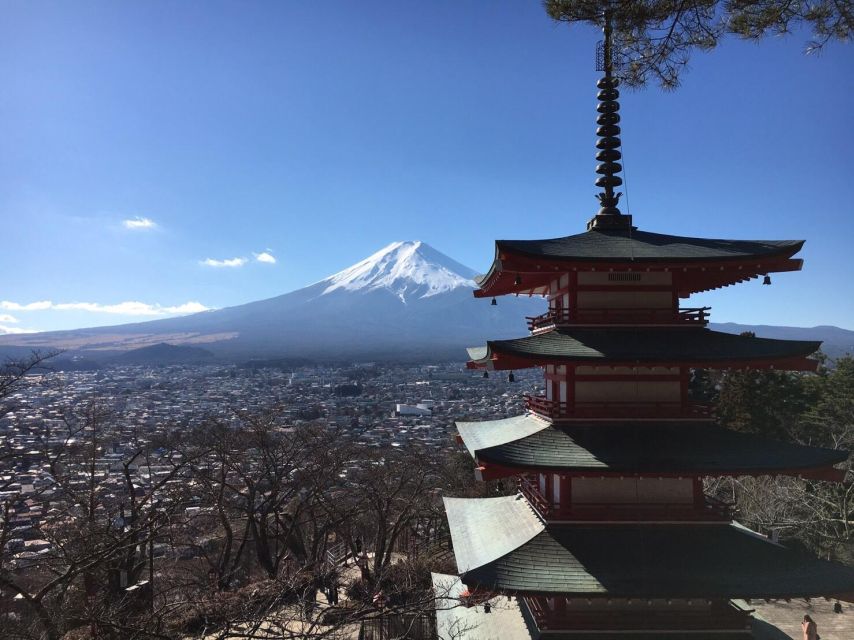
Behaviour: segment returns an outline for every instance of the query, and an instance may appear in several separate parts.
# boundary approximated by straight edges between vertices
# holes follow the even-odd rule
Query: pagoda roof
[[[518,521],[507,508],[508,500],[523,501],[517,497],[476,499],[444,499],[458,568],[467,587],[514,593],[598,595],[618,597],[663,598],[777,598],[828,596],[847,596],[854,592],[854,568],[808,556],[773,542],[737,524],[698,525],[647,524],[556,524],[531,527],[522,515]],[[507,552],[507,542],[515,543],[524,536],[525,540]]]
[[[561,328],[517,339],[489,341],[486,347],[469,348],[470,367],[502,370],[523,368],[548,364],[575,363],[632,365],[642,363],[667,363],[702,366],[719,366],[725,368],[743,366],[783,365],[785,369],[814,370],[817,363],[805,358],[819,349],[821,342],[761,338],[718,332],[703,328],[664,327]]]
[[[749,280],[763,274],[774,272],[800,270],[803,261],[791,258],[803,247],[804,240],[741,240],[685,237],[649,232],[627,227],[611,229],[594,229],[578,234],[558,238],[535,240],[497,240],[494,260],[487,273],[475,279],[480,288],[474,292],[477,298],[511,293],[547,294],[549,281],[557,271],[611,269],[636,271],[670,269],[689,272],[679,278],[677,289],[684,295]]]
[[[463,572],[485,565],[494,560],[519,548],[545,529],[545,525],[521,494],[511,496],[483,499],[444,498],[444,503],[452,534],[454,550],[458,571]]]
[[[573,423],[559,426],[530,414],[507,419],[481,422],[456,422],[458,431],[470,454],[488,470],[490,465],[515,469],[559,470],[576,472],[644,474],[751,475],[778,473],[800,473],[810,475],[809,471],[819,469],[831,471],[832,466],[848,459],[848,451],[790,444],[756,435],[732,431],[708,422],[619,423]]]
[[[535,240],[496,240],[497,253],[505,252],[541,258],[574,261],[606,261],[657,262],[714,261],[772,256],[791,256],[800,250],[805,240],[739,240],[686,237],[655,233],[628,228],[624,229],[592,230],[582,233],[558,238]]]

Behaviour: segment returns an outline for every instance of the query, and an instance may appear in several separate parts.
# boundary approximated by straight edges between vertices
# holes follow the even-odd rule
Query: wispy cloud
[[[65,311],[79,311],[134,316],[154,316],[187,314],[210,310],[208,307],[196,301],[190,301],[179,305],[165,306],[134,301],[127,301],[114,304],[106,304],[87,302],[57,303],[46,301],[24,304],[8,301],[0,301],[0,310],[27,311],[56,310]],[[8,316],[0,316],[0,321],[4,321]]]
[[[27,333],[37,333],[41,331],[37,329],[17,327],[11,327],[7,325],[0,324],[0,335],[22,334]],[[2,319],[1,315],[0,319]]]
[[[7,314],[0,314],[0,323],[18,323],[19,321],[18,319],[11,315]]]
[[[269,264],[276,264],[277,260],[276,259],[269,250],[254,254],[255,260],[258,262]]]
[[[156,228],[157,224],[152,220],[150,218],[137,216],[133,218],[123,220],[122,224],[126,228],[132,230],[148,230]]]
[[[227,268],[235,268],[244,266],[247,262],[247,259],[242,257],[235,257],[235,258],[219,260],[210,258],[201,261],[202,265],[211,267],[220,268],[226,267]]]
[[[3,300],[5,301],[0,301],[0,309],[11,311],[33,311],[46,310],[51,308],[53,303],[50,301],[40,301],[22,304]]]

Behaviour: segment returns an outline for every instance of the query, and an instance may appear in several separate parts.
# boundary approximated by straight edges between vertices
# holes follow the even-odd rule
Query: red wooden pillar
[[[681,403],[683,411],[687,410],[689,403],[689,395],[690,369],[682,365],[679,370],[680,384]]]
[[[569,305],[568,316],[571,321],[575,320],[577,317],[577,293],[578,277],[577,272],[573,271],[569,273]]]
[[[566,364],[566,385],[567,389],[566,404],[564,408],[566,417],[573,417],[575,414],[576,388],[575,390],[576,378],[576,369],[574,365]]]
[[[700,509],[704,508],[705,502],[705,498],[702,479],[701,477],[693,477],[693,490],[694,506],[696,509]]]

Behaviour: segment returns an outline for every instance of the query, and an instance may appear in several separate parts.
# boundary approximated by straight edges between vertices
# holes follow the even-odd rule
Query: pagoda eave
[[[541,295],[547,293],[549,282],[562,273],[591,272],[670,272],[674,274],[675,286],[684,296],[743,282],[772,273],[800,271],[804,261],[787,256],[738,258],[706,260],[609,260],[553,260],[508,254],[494,262],[487,273],[478,280],[479,288],[474,291],[474,297],[481,298],[512,294],[521,295]]]
[[[558,593],[546,590],[530,589],[515,589],[490,587],[488,583],[482,583],[466,574],[461,574],[460,579],[469,592],[487,598],[499,596],[506,597],[533,597],[552,598],[556,596],[561,596],[571,599],[588,599],[592,600],[606,598],[610,599],[637,600],[645,601],[650,598],[659,599],[686,599],[698,601],[715,601],[723,599],[748,600],[761,601],[803,599],[807,600],[814,599],[836,600],[854,604],[854,592],[822,592],[801,590],[797,593],[789,593],[783,596],[777,591],[753,592],[753,595],[738,594],[730,597],[719,595],[711,595],[698,592],[693,595],[675,595],[659,594],[652,596],[641,595],[637,593],[626,595],[611,593],[575,591],[570,592],[564,591]]]
[[[850,593],[854,577],[854,568],[802,555],[737,524],[722,523],[689,525],[648,523],[548,524],[539,519],[522,498],[444,499],[458,571],[469,589],[515,594],[629,598],[751,598],[834,597]]]
[[[469,348],[470,368],[506,370],[548,365],[579,365],[639,367],[664,366],[727,369],[762,369],[777,368],[801,371],[816,371],[818,362],[807,357],[820,349],[821,343],[816,341],[770,339],[715,331],[699,327],[690,329],[666,327],[628,327],[618,328],[575,327],[554,329],[516,339],[488,341],[485,347]]]
[[[672,471],[622,471],[602,470],[594,467],[588,468],[558,469],[551,467],[528,465],[517,465],[511,466],[493,463],[478,456],[476,459],[475,476],[478,481],[498,480],[530,473],[556,473],[571,478],[599,477],[616,478],[669,478],[766,476],[771,477],[785,476],[813,480],[817,480],[839,484],[843,483],[848,473],[844,470],[830,466],[818,468],[794,468],[767,470],[737,469],[723,471],[719,470],[688,469]]]
[[[510,418],[480,422],[456,422],[459,440],[478,464],[478,476],[485,480],[530,473],[556,473],[568,477],[700,477],[786,475],[841,482],[846,472],[834,467],[848,459],[848,451],[782,442],[758,435],[733,431],[714,424],[692,421],[639,424],[635,422],[553,424],[534,414],[524,414]]]
[[[579,364],[616,367],[680,367],[735,370],[742,369],[771,370],[775,369],[793,371],[816,372],[820,362],[806,357],[767,359],[759,360],[755,359],[657,360],[650,358],[628,360],[616,359],[571,357],[563,356],[522,356],[505,354],[500,352],[492,352],[488,358],[467,361],[466,365],[468,369],[481,370],[508,371],[563,364]]]

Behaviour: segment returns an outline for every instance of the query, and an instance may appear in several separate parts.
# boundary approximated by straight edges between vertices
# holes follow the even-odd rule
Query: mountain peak
[[[378,290],[386,290],[397,296],[404,304],[408,299],[425,298],[461,287],[473,287],[472,279],[476,273],[421,241],[400,241],[392,243],[356,264],[321,281],[326,286],[322,295],[342,290],[368,292]]]

